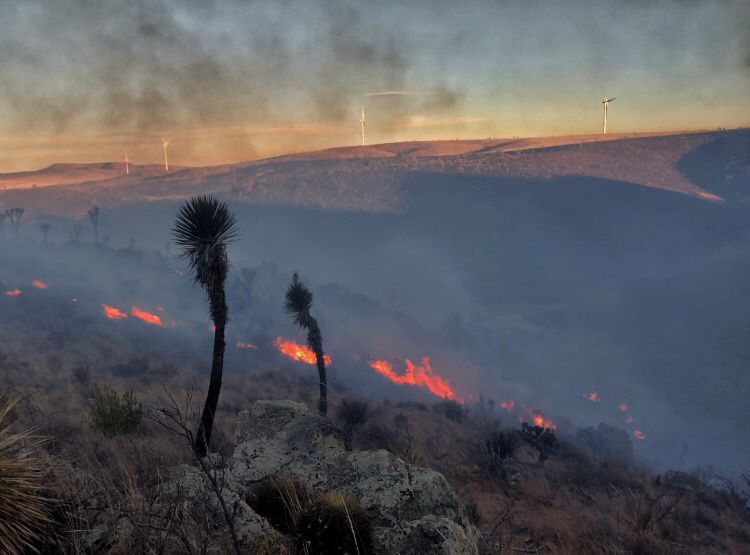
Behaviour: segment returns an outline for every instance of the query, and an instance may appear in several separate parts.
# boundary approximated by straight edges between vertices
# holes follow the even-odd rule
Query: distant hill
[[[721,203],[730,191],[731,201],[739,201],[748,178],[746,173],[749,130],[706,132],[593,135],[557,137],[408,142],[337,148],[230,165],[194,168],[180,167],[165,173],[159,165],[132,166],[130,175],[124,175],[122,163],[80,164],[57,164],[38,171],[0,174],[0,206],[22,206],[31,211],[79,217],[92,203],[108,208],[141,201],[178,200],[196,193],[213,192],[240,202],[286,204],[330,209],[375,212],[401,212],[405,210],[403,187],[404,178],[411,174],[455,174],[512,179],[553,179],[557,177],[582,176],[600,178],[671,191]],[[721,172],[724,183],[717,182],[712,173],[708,182],[700,171],[707,165]]]

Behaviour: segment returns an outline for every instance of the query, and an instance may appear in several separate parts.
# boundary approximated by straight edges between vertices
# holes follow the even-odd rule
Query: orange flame
[[[633,433],[633,434],[636,438],[640,440],[644,440],[646,439],[646,435],[640,430],[635,430]]]
[[[619,405],[618,403],[618,408],[620,411],[625,412],[627,411],[629,407],[628,406],[626,403],[620,403]]]
[[[592,402],[600,402],[600,400],[597,392],[590,392],[592,393],[582,395],[586,398],[586,399]]]
[[[133,306],[131,309],[130,314],[134,317],[139,319],[149,324],[154,325],[161,327],[173,327],[175,322],[164,322],[161,317],[155,314],[143,310],[136,306]]]
[[[435,396],[446,399],[456,400],[455,394],[447,380],[435,374],[431,368],[429,358],[425,356],[422,359],[422,364],[418,366],[414,365],[409,359],[404,360],[407,366],[405,374],[400,376],[395,373],[392,366],[389,362],[382,360],[373,360],[368,363],[371,368],[394,383],[399,384],[407,384],[426,389]]]
[[[500,407],[505,410],[509,412],[513,412],[514,406],[514,400],[510,399],[512,400],[502,400],[500,403]]]
[[[118,320],[127,318],[127,314],[123,312],[116,308],[106,304],[101,304],[104,311],[105,316],[109,319]]]
[[[33,280],[32,282],[32,286],[38,289],[45,289],[48,287],[46,283],[39,280]]]
[[[236,340],[236,348],[241,349],[257,349],[258,347],[257,345],[249,343],[244,342],[240,340]]]
[[[275,348],[284,355],[294,360],[311,365],[316,365],[316,357],[314,352],[306,346],[298,344],[292,341],[283,340],[281,337],[277,337],[274,341]],[[327,366],[331,364],[331,359],[328,355],[324,355],[324,362]]]
[[[17,297],[21,295],[22,291],[19,289],[11,289],[13,290],[8,290],[3,293],[6,295],[12,297]]]
[[[522,415],[518,415],[518,420],[522,422],[526,420],[530,421],[534,425],[542,428],[556,430],[556,424],[549,418],[532,408],[525,405],[521,405],[521,409]]]

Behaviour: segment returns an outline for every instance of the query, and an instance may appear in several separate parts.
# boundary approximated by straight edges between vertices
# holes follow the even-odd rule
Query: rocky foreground
[[[352,451],[345,434],[326,419],[312,412],[303,404],[290,401],[256,401],[251,408],[240,413],[235,433],[235,450],[227,459],[215,454],[203,460],[204,468],[185,464],[170,469],[166,474],[160,503],[178,499],[179,510],[192,515],[203,512],[218,536],[227,528],[224,509],[231,513],[236,544],[243,553],[283,551],[283,546],[293,541],[252,508],[260,490],[269,484],[294,481],[341,500],[346,512],[363,511],[368,523],[371,551],[355,543],[355,552],[382,554],[478,554],[476,529],[468,520],[465,510],[443,475],[435,471],[408,464],[385,450]],[[86,539],[90,547],[110,551],[127,551],[127,544],[137,531],[131,519],[123,518],[113,533],[101,528],[96,530]],[[332,548],[330,552],[346,552],[340,548]]]

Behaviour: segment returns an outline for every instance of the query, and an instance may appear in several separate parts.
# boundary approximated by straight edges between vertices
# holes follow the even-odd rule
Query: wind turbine
[[[169,171],[167,149],[169,143],[163,136],[161,140],[162,142],[164,152],[165,170],[167,172]]]
[[[609,102],[614,101],[616,97],[609,98],[605,95],[601,102],[602,102],[603,106],[603,130],[602,134],[606,134],[607,130],[607,120],[608,106]]]
[[[361,142],[362,146],[365,146],[365,130],[366,122],[364,108],[362,105],[361,112],[360,124],[361,126]]]

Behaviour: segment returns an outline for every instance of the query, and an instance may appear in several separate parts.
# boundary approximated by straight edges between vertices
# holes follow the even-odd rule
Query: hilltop
[[[728,163],[715,148],[719,144],[740,155],[749,137],[747,130],[705,132],[592,135],[558,137],[408,142],[337,148],[229,165],[194,168],[178,167],[166,173],[158,166],[132,166],[131,175],[123,175],[123,163],[56,165],[37,171],[0,175],[0,205],[20,205],[37,212],[79,217],[94,203],[108,209],[140,201],[180,200],[198,192],[212,192],[240,202],[285,204],[340,210],[372,212],[402,212],[406,210],[404,184],[414,174],[457,174],[517,180],[547,180],[575,176],[600,178],[679,193],[717,202],[725,200],[710,184],[698,181],[682,166],[698,157],[712,167],[724,168]],[[719,158],[714,161],[701,159],[706,155]],[[737,176],[727,175],[726,180],[736,180]]]

